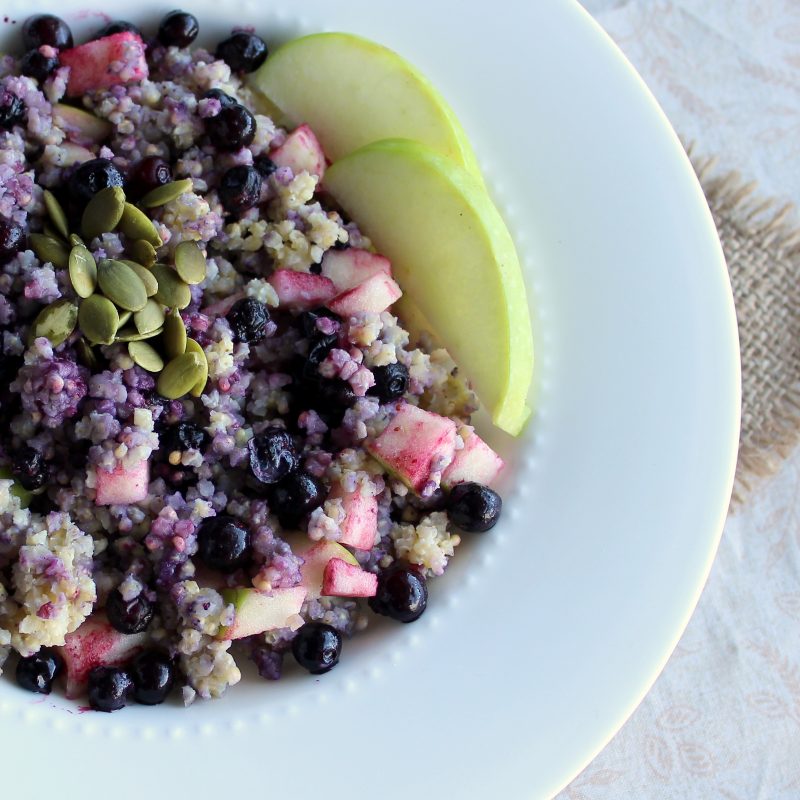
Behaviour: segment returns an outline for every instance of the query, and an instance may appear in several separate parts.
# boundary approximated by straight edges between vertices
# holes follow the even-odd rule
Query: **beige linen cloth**
[[[800,2],[796,0],[583,0],[585,6],[614,38],[651,87],[679,134],[692,143],[693,158],[719,229],[734,287],[743,358],[743,429],[735,496],[715,565],[699,605],[679,645],[657,683],[630,720],[592,764],[559,795],[558,800],[712,800],[800,800],[800,446],[800,223],[796,210],[784,207],[787,201],[800,203]],[[715,154],[716,164],[696,154]]]

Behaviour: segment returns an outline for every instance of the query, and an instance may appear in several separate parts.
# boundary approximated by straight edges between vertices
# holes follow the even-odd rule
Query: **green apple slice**
[[[371,143],[332,165],[325,175],[326,188],[372,240],[379,252],[390,259],[395,278],[440,340],[473,383],[474,388],[497,426],[513,435],[518,435],[530,413],[526,400],[533,372],[533,349],[530,319],[520,264],[509,231],[481,184],[466,170],[418,142],[394,139]]]
[[[318,137],[327,156],[334,161],[371,142],[392,137],[404,137],[421,142],[479,176],[480,172],[468,138],[451,108],[440,94],[422,74],[392,50],[360,37],[343,33],[323,33],[291,40],[271,55],[251,79],[253,86],[282,111],[292,125],[307,123]]]

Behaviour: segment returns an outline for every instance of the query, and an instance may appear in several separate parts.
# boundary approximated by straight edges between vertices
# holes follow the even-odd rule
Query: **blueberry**
[[[165,46],[188,47],[196,38],[199,31],[198,20],[190,13],[174,10],[166,15],[162,20],[159,26],[157,36],[159,41]]]
[[[4,88],[0,87],[0,130],[11,130],[13,126],[21,123],[25,113],[25,103],[16,95]]]
[[[92,669],[88,677],[88,690],[89,704],[94,710],[104,712],[112,712],[124,708],[134,686],[128,672],[121,668],[100,666]]]
[[[254,141],[257,125],[255,118],[251,112],[239,103],[235,103],[232,105],[224,106],[218,115],[205,119],[205,129],[210,141],[219,151],[230,152],[249,146]]]
[[[94,40],[121,33],[132,33],[141,37],[141,30],[134,24],[124,20],[116,20],[109,23],[93,35],[92,40]]]
[[[334,668],[339,661],[342,647],[342,638],[340,633],[330,625],[317,622],[308,622],[301,627],[292,641],[292,652],[298,664],[314,675],[325,673]]]
[[[24,246],[26,238],[25,229],[17,223],[0,216],[0,266],[11,260]]]
[[[28,691],[43,694],[50,694],[53,680],[63,671],[63,661],[56,651],[50,648],[42,648],[36,653],[28,657],[19,658],[16,669],[16,679],[19,686]]]
[[[267,178],[277,170],[277,164],[268,157],[269,156],[261,155],[254,159],[254,165],[263,178]]]
[[[158,156],[147,156],[136,163],[130,171],[126,191],[137,196],[141,196],[153,189],[171,182],[173,178],[171,167],[166,160]]]
[[[222,177],[218,190],[220,201],[225,211],[230,214],[238,215],[258,204],[262,187],[262,178],[255,166],[243,165],[236,165],[226,171]]]
[[[251,539],[250,532],[231,516],[221,515],[204,519],[197,528],[198,557],[208,567],[222,572],[229,573],[247,565],[251,556]]]
[[[494,527],[500,517],[502,509],[502,498],[495,492],[486,486],[473,482],[466,482],[455,485],[449,495],[447,505],[450,521],[459,529],[469,532],[485,532]]]
[[[310,340],[307,358],[309,364],[317,366],[326,358],[330,351],[336,344],[338,340],[338,336],[334,334],[329,335],[318,335]]]
[[[20,70],[23,75],[30,77],[42,84],[59,66],[59,60],[57,56],[45,56],[37,50],[30,50],[22,58],[20,62]]]
[[[401,398],[406,392],[408,388],[409,376],[408,368],[399,363],[395,363],[384,366],[372,368],[372,372],[375,379],[375,385],[369,390],[369,394],[377,396],[382,403],[389,402]]]
[[[235,341],[254,343],[264,338],[270,318],[266,305],[252,298],[243,298],[235,303],[227,314],[226,318],[231,327]]]
[[[262,65],[268,54],[267,46],[264,40],[254,34],[245,32],[237,32],[217,45],[216,58],[224,60],[234,72],[252,72]]]
[[[225,108],[237,105],[237,101],[232,97],[220,89],[218,88],[212,88],[205,92],[203,96],[204,99],[214,99],[218,100],[222,108]]]
[[[123,187],[123,179],[121,173],[110,160],[103,158],[96,158],[83,163],[73,173],[69,181],[69,190],[73,199],[84,206],[99,190],[114,186]]]
[[[42,453],[28,445],[23,445],[12,454],[11,461],[11,470],[15,479],[28,491],[35,491],[45,485],[49,478],[49,468]]]
[[[201,451],[208,445],[209,436],[205,430],[195,423],[182,421],[165,429],[160,438],[160,446],[166,453],[183,452],[191,449]]]
[[[293,439],[287,431],[279,428],[270,428],[251,439],[248,444],[250,468],[255,478],[262,483],[270,485],[277,483],[296,470],[299,466],[299,457]]]
[[[288,476],[272,487],[269,494],[270,508],[277,515],[282,526],[286,528],[293,528],[298,526],[304,516],[322,505],[326,496],[326,490],[322,482],[307,472],[299,470]]]
[[[356,396],[350,384],[343,380],[339,379],[324,379],[319,383],[318,390],[318,406],[324,410],[329,409],[342,412],[353,406],[356,400]]]
[[[147,650],[136,656],[129,666],[130,675],[134,686],[133,694],[136,702],[146,705],[156,705],[164,702],[173,688],[175,680],[175,670],[172,662],[168,655],[158,650]]]
[[[37,49],[43,45],[47,45],[59,49],[67,49],[73,47],[73,38],[70,28],[63,20],[55,16],[47,14],[42,14],[29,17],[25,21],[22,28],[23,45],[26,50]]]
[[[423,575],[415,569],[401,563],[396,562],[379,576],[377,594],[368,600],[373,611],[404,623],[412,622],[418,619],[426,609],[428,596],[426,581]]]
[[[129,634],[140,633],[147,629],[153,617],[154,611],[153,605],[143,594],[129,601],[125,601],[119,590],[115,589],[109,594],[106,605],[106,613],[111,626],[122,633]]]

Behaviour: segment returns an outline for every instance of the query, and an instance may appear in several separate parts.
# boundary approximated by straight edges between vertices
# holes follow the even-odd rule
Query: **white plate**
[[[272,40],[317,30],[350,30],[392,46],[422,68],[451,100],[472,136],[489,185],[515,235],[528,277],[537,345],[536,418],[522,441],[499,443],[515,464],[506,488],[503,524],[462,551],[445,578],[434,582],[428,613],[414,626],[383,626],[347,645],[341,665],[319,680],[293,673],[276,685],[247,680],[220,702],[83,715],[55,697],[40,701],[0,682],[0,760],[17,796],[42,798],[67,780],[88,795],[140,800],[144,796],[198,798],[247,795],[302,798],[543,797],[556,792],[604,745],[642,699],[676,643],[697,601],[715,552],[731,488],[739,419],[739,363],[734,311],[723,257],[704,198],[677,138],[641,81],[600,29],[572,2],[503,2],[465,15],[463,3],[304,0],[296,5],[281,0],[227,12],[211,0],[191,3],[212,41],[231,25],[251,22]],[[67,16],[78,34],[97,23],[83,11],[87,0],[4,0],[3,13],[21,21],[27,14],[48,9]],[[139,22],[159,17],[172,3],[110,1],[104,10]]]

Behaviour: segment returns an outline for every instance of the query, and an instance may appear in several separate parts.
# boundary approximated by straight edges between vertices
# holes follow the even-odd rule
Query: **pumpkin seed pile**
[[[96,193],[86,207],[81,219],[80,236],[69,231],[67,216],[55,196],[46,189],[44,193],[44,203],[50,218],[43,233],[29,235],[31,246],[39,258],[67,271],[77,299],[61,298],[43,309],[33,323],[32,337],[45,336],[55,346],[65,341],[77,328],[83,337],[75,343],[81,363],[95,370],[99,362],[94,346],[126,343],[130,357],[141,368],[157,375],[157,391],[168,399],[178,399],[190,393],[197,398],[203,393],[208,377],[208,362],[202,347],[188,335],[180,313],[191,301],[190,285],[202,283],[206,276],[206,258],[197,242],[183,241],[174,250],[174,266],[157,262],[157,251],[163,244],[157,228],[142,209],[128,202],[121,187],[109,187]],[[126,237],[128,258],[106,258],[97,262],[85,242],[116,230]],[[191,189],[191,179],[183,179],[161,186],[148,193],[138,204],[145,209],[161,206]]]

